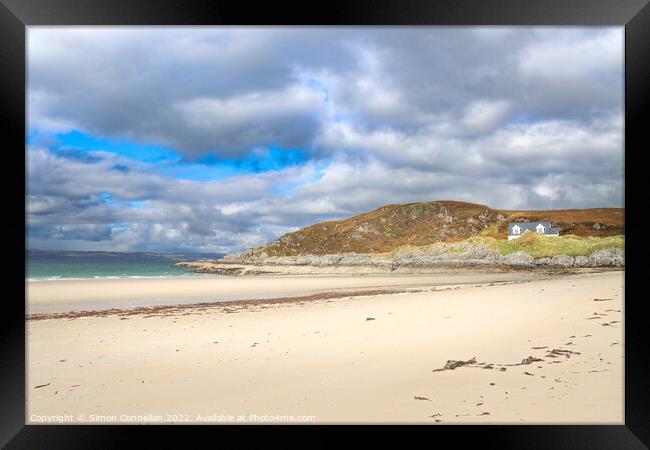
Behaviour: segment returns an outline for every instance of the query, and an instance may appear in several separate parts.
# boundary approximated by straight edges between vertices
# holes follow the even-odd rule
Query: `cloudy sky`
[[[504,209],[532,209],[623,206],[623,28],[431,27],[395,28],[123,28],[28,28],[27,234],[29,247],[78,250],[231,252],[262,244],[285,233],[322,220],[343,218],[387,204],[448,199],[476,202]]]

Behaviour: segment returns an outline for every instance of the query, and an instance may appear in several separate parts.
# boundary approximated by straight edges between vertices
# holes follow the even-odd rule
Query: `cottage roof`
[[[508,235],[513,235],[512,230],[515,225],[519,225],[522,234],[525,231],[536,231],[537,226],[540,224],[544,226],[545,230],[545,234],[555,233],[558,232],[558,228],[552,228],[551,222],[512,222],[514,223],[509,223],[508,228]]]

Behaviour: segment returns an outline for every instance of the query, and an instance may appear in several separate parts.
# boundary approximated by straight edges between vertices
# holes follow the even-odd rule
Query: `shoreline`
[[[33,278],[25,278],[25,282],[40,282],[73,281],[109,280],[132,279],[173,279],[180,278],[211,277],[216,277],[219,275],[192,271],[179,275],[159,275],[157,276],[151,275],[116,276],[104,276],[82,277],[62,277],[58,276]]]
[[[205,311],[209,308],[219,308],[229,313],[236,312],[240,309],[245,309],[249,306],[258,306],[265,307],[271,305],[311,302],[358,297],[393,294],[427,292],[436,292],[462,289],[467,287],[496,286],[513,284],[528,283],[536,280],[591,273],[602,273],[614,271],[603,269],[577,272],[573,271],[563,271],[559,273],[544,273],[542,277],[534,279],[526,279],[505,281],[491,280],[476,283],[472,282],[467,282],[444,284],[438,284],[432,287],[428,286],[424,287],[417,285],[407,289],[401,288],[392,288],[376,289],[320,291],[314,294],[304,295],[262,297],[258,298],[239,298],[222,301],[212,301],[188,303],[154,304],[121,308],[88,309],[27,314],[24,319],[28,321],[59,319],[73,319],[87,317],[122,316],[141,315],[147,317],[185,312],[189,315],[193,311]],[[280,273],[271,276],[281,277]]]
[[[345,298],[408,293],[431,292],[436,292],[462,289],[467,287],[493,286],[526,283],[532,280],[522,280],[520,281],[494,281],[475,284],[462,284],[440,285],[431,288],[391,289],[372,289],[356,291],[338,291],[320,292],[315,294],[298,296],[275,297],[192,303],[185,303],[143,306],[128,308],[117,308],[93,310],[69,311],[45,313],[26,314],[26,321],[57,319],[72,319],[86,317],[102,317],[116,315],[123,317],[133,315],[143,315],[148,318],[157,316],[182,312],[190,313],[194,310],[201,312],[205,311],[209,308],[219,308],[228,313],[237,312],[241,309],[245,309],[249,306],[257,306],[264,307],[272,305],[324,301]]]
[[[158,279],[112,279],[62,280],[26,283],[27,315],[79,311],[140,308],[162,305],[172,306],[182,304],[186,305],[199,303],[230,302],[240,300],[259,300],[277,297],[293,297],[332,292],[385,289],[394,290],[449,285],[477,284],[510,281],[532,280],[548,276],[559,276],[554,272],[520,272],[449,271],[442,273],[381,273],[262,275],[253,277],[205,276]]]

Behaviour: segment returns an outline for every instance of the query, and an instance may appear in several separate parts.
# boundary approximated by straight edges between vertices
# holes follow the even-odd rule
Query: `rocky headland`
[[[492,270],[561,269],[582,268],[624,268],[624,210],[620,208],[607,208],[543,211],[516,211],[496,210],[483,205],[451,201],[435,201],[402,205],[389,205],[348,219],[318,223],[284,235],[273,242],[216,260],[181,262],[176,265],[191,268],[196,272],[226,275],[348,273],[401,272],[419,272],[469,269]],[[513,241],[507,241],[507,224],[513,221],[550,221],[562,231],[560,237],[547,237],[529,233]]]

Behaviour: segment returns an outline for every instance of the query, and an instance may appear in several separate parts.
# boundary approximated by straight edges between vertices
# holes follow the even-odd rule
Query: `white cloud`
[[[624,43],[623,38],[623,29],[621,27],[595,31],[584,29],[578,29],[563,33],[553,28],[539,32],[541,39],[523,50],[519,68],[524,76],[545,77],[554,80],[568,78],[591,79],[602,80],[604,76],[621,75],[623,70],[621,63]]]
[[[229,98],[203,97],[180,101],[171,105],[172,110],[178,114],[180,120],[187,126],[189,131],[211,143],[211,147],[216,151],[237,147],[244,149],[253,149],[259,146],[278,146],[288,148],[301,146],[308,141],[321,115],[320,111],[322,104],[321,95],[304,86],[293,85],[279,91],[253,92]]]
[[[497,126],[502,124],[511,108],[510,102],[504,100],[492,101],[478,100],[471,103],[464,108],[460,123],[462,127],[469,132],[478,133],[488,132],[494,130]]]

